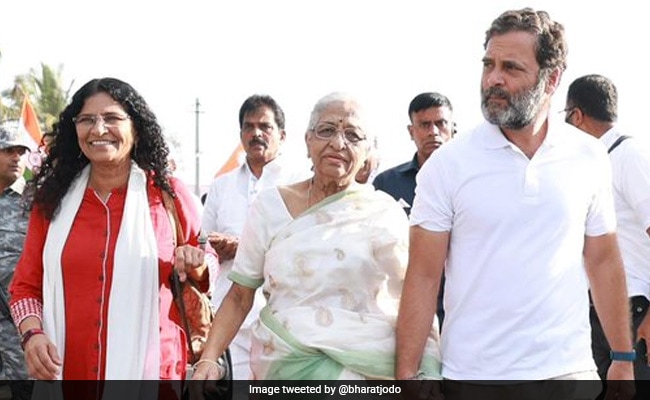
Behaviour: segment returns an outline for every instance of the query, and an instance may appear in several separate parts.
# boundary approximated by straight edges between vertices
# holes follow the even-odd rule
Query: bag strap
[[[4,315],[8,320],[9,321],[13,324],[13,319],[11,315],[8,297],[5,293],[4,289],[0,286],[0,314]]]
[[[625,140],[629,138],[630,138],[630,136],[622,135],[614,142],[608,150],[608,153],[610,153],[619,145]]]
[[[163,203],[169,217],[173,232],[176,247],[184,245],[184,234],[182,226],[180,223],[178,215],[173,198],[171,196],[168,192],[163,189],[161,189]]]
[[[191,331],[189,326],[189,322],[187,318],[185,303],[182,294],[183,288],[177,272],[174,268],[172,274],[172,291],[174,299],[178,307],[186,337],[189,353],[191,356],[191,363],[194,364],[198,361],[197,356],[193,350],[191,342]],[[183,231],[173,199],[170,194],[163,189],[162,194],[163,203],[168,215],[172,229],[176,247],[184,245],[184,236]]]

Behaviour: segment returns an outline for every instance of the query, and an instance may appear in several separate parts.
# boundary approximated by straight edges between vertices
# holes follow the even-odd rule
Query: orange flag
[[[36,150],[41,142],[43,136],[36,113],[27,95],[24,98],[19,125],[20,128],[24,128],[24,133],[26,133],[24,139],[30,147],[32,151]]]
[[[219,176],[232,170],[236,168],[241,164],[244,152],[241,142],[232,153],[224,164],[215,175],[215,177]]]

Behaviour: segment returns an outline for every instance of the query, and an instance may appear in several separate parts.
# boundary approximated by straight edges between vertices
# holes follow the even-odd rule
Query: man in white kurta
[[[216,178],[210,188],[207,196],[202,219],[202,231],[209,236],[209,241],[220,257],[218,270],[212,283],[212,303],[218,307],[231,286],[231,281],[226,277],[232,268],[233,259],[250,205],[262,189],[292,183],[305,178],[310,172],[308,168],[289,164],[286,156],[280,156],[280,148],[285,136],[284,127],[284,115],[281,109],[273,99],[268,96],[253,95],[246,100],[240,110],[241,141],[246,153],[246,161],[236,169]],[[250,333],[251,325],[265,303],[263,295],[258,292],[252,309],[230,347],[233,364],[233,378],[239,380],[249,379],[251,375],[249,364],[250,352]]]

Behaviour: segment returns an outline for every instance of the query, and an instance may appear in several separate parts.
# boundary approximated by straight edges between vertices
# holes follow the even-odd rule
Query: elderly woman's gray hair
[[[338,103],[349,104],[354,105],[355,112],[360,121],[361,128],[367,140],[366,141],[369,147],[371,147],[375,141],[375,136],[373,130],[370,126],[368,119],[368,114],[357,98],[347,93],[341,92],[333,92],[319,99],[314,106],[311,112],[306,134],[309,134],[319,121],[323,113],[330,105]]]

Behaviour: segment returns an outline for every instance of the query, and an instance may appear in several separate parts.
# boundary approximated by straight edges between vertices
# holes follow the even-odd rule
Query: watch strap
[[[625,361],[632,362],[636,360],[637,355],[635,350],[628,352],[610,351],[610,359],[613,361]]]

